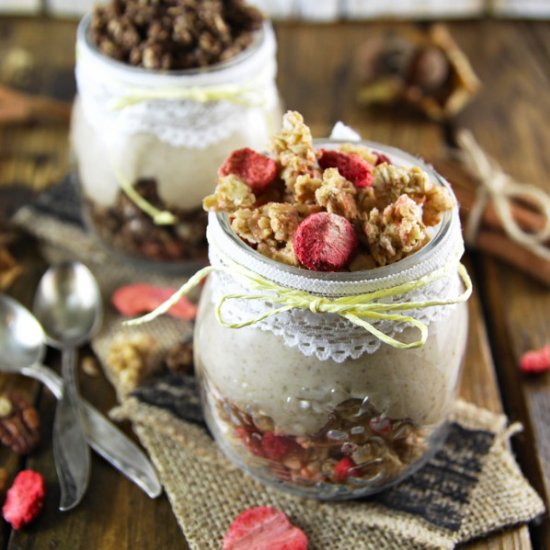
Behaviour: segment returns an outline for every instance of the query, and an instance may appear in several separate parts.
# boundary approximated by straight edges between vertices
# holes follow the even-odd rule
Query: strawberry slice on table
[[[351,260],[358,243],[358,237],[352,224],[345,218],[336,214],[325,212],[320,212],[309,215],[296,229],[293,242],[296,255],[301,264],[311,270],[320,271],[338,271],[345,267]]]
[[[244,148],[233,151],[220,167],[218,171],[219,176],[235,175],[249,185],[255,195],[262,194],[277,177],[277,165],[275,161],[249,148]]]
[[[111,300],[115,308],[123,315],[129,317],[151,312],[172,296],[177,289],[156,287],[152,285],[141,283],[122,286],[113,293]],[[183,297],[167,312],[171,316],[186,320],[194,320],[197,312],[197,306],[190,301],[187,297]]]
[[[18,530],[35,519],[39,514],[43,506],[45,495],[45,485],[44,480],[41,474],[32,470],[22,470],[16,477],[10,489],[8,490],[6,499],[2,510],[4,519],[11,524],[14,529]]]
[[[223,545],[223,550],[307,550],[308,540],[303,531],[292,525],[286,515],[274,507],[264,506],[258,506],[246,510],[237,516],[231,525],[224,538]]]
[[[318,162],[320,167],[324,170],[328,168],[336,168],[342,177],[353,183],[358,188],[368,187],[372,185],[373,177],[373,168],[371,164],[358,155],[351,153],[345,153],[334,150],[321,149],[319,152]]]
[[[548,344],[539,349],[528,351],[521,357],[520,364],[520,370],[527,374],[538,374],[550,370],[550,344]]]

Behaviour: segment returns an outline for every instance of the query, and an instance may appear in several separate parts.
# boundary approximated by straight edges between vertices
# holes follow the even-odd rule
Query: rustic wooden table
[[[525,378],[517,370],[518,359],[524,351],[548,343],[550,336],[550,291],[522,273],[479,253],[469,253],[467,263],[476,285],[470,305],[470,331],[461,392],[462,397],[493,411],[505,411],[512,420],[522,421],[526,430],[512,442],[522,469],[546,502],[550,504],[550,377]],[[500,160],[505,170],[524,181],[531,181],[550,192],[550,156],[546,152],[550,138],[550,23],[505,22],[489,21],[452,22],[449,29],[471,59],[484,85],[481,95],[457,119],[454,124],[472,129],[484,149]],[[43,424],[43,443],[29,458],[19,458],[4,448],[0,449],[0,464],[12,473],[26,466],[44,472],[49,492],[43,514],[34,524],[19,532],[11,531],[5,522],[0,522],[0,544],[2,548],[158,549],[187,547],[165,496],[152,501],[95,455],[90,490],[80,507],[65,515],[57,511],[58,492],[49,435],[51,430],[54,403],[52,397],[34,383],[17,376],[0,377],[0,391],[14,387],[35,399]],[[336,120],[343,120],[374,141],[386,142],[430,159],[441,155],[449,128],[398,112],[360,110],[354,100],[356,88],[352,70],[353,51],[372,31],[387,24],[337,24],[325,26],[286,23],[276,25],[279,47],[279,87],[287,107],[301,111],[316,136],[324,136]],[[5,18],[0,20],[0,52],[23,48],[33,56],[34,69],[22,85],[27,91],[70,100],[74,92],[73,76],[75,23],[50,20]],[[0,218],[30,198],[30,188],[38,186],[36,173],[13,160],[18,153],[36,163],[37,157],[62,159],[66,152],[67,127],[3,127],[0,131]],[[475,549],[550,548],[550,523],[546,520],[537,526],[512,528],[466,546]],[[33,243],[23,243],[18,251],[28,259],[31,267],[11,292],[27,303],[43,266],[33,259]],[[114,393],[104,379],[87,377],[82,383],[84,394],[104,412],[115,404]]]

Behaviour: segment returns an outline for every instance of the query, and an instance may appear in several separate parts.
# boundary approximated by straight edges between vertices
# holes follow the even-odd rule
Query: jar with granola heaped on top
[[[214,188],[217,167],[234,147],[265,147],[280,117],[280,104],[275,82],[276,68],[276,44],[271,24],[263,22],[246,48],[231,59],[212,65],[193,69],[165,71],[136,67],[108,57],[92,41],[90,35],[91,16],[85,16],[78,29],[76,71],[78,94],[74,107],[71,133],[72,147],[76,158],[86,221],[102,242],[110,248],[147,266],[186,270],[206,261],[206,215],[201,208],[201,199]]]
[[[261,254],[235,234],[228,213],[211,212],[207,231],[212,271],[202,294],[195,332],[195,361],[207,423],[221,449],[236,464],[259,480],[298,495],[320,499],[347,499],[373,494],[411,475],[435,453],[446,436],[450,414],[455,400],[467,335],[468,317],[465,301],[471,288],[468,277],[459,261],[464,249],[456,200],[452,209],[444,213],[432,232],[430,241],[416,252],[392,264],[358,271],[320,272],[287,265]],[[434,183],[452,193],[447,182],[430,167],[397,149],[362,141],[397,166],[420,166]],[[411,346],[425,329],[426,336],[424,344]],[[336,148],[337,142],[316,144],[324,149]],[[359,315],[369,326],[356,322]]]

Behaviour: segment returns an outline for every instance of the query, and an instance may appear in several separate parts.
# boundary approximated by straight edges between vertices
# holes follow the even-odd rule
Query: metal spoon
[[[61,398],[63,385],[62,380],[55,372],[41,364],[45,354],[45,336],[41,326],[33,315],[23,306],[15,300],[5,295],[0,294],[0,366],[0,371],[22,374],[38,380],[48,387],[57,399]],[[88,402],[82,400],[85,436],[92,448],[128,478],[139,486],[152,498],[158,497],[162,490],[158,477],[151,463],[139,448]]]
[[[90,468],[90,454],[81,423],[78,386],[76,372],[77,347],[89,340],[99,327],[102,319],[102,302],[100,290],[92,274],[87,267],[78,262],[64,262],[49,269],[43,276],[36,291],[33,307],[34,313],[43,326],[49,344],[61,350],[62,356],[63,393],[56,409],[53,432],[53,445],[54,455],[61,493],[60,510],[65,511],[72,509],[82,500],[88,484]]]

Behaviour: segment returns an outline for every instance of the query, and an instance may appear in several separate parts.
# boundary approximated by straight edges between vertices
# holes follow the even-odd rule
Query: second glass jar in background
[[[161,262],[164,267],[190,268],[206,258],[206,216],[201,207],[202,198],[215,188],[217,168],[232,150],[242,147],[266,148],[280,118],[280,104],[275,82],[276,68],[276,47],[274,33],[269,23],[265,23],[249,47],[229,61],[203,69],[168,72],[152,71],[123,64],[107,57],[97,50],[89,38],[90,16],[81,20],[77,40],[77,73],[78,95],[74,108],[71,135],[72,147],[75,154],[87,222],[106,245],[133,258]]]
[[[211,264],[228,270],[211,274],[203,291],[195,331],[195,361],[207,423],[223,451],[236,464],[259,479],[299,495],[322,499],[353,498],[375,493],[408,476],[426,462],[439,447],[447,432],[449,415],[455,401],[467,333],[467,309],[459,259],[463,246],[457,208],[445,215],[432,240],[417,253],[394,264],[366,271],[322,273],[287,266],[260,255],[235,235],[225,214],[210,214],[208,232]],[[436,272],[443,274],[425,286],[367,302],[383,301],[443,304],[436,307],[399,311],[428,326],[428,336],[424,346],[400,350],[336,313],[315,313],[307,309],[293,309],[271,316],[263,316],[280,303],[257,296],[265,293],[248,286],[238,269],[232,276],[233,263],[284,288],[331,298],[379,293],[392,288],[412,288],[413,283]],[[369,321],[384,334],[402,342],[414,342],[418,337],[418,329],[394,320]],[[397,165],[419,165],[418,160],[392,148],[366,143],[390,157]],[[234,296],[221,310],[225,321],[244,328],[230,328],[219,323],[216,310],[221,298]],[[429,166],[421,166],[437,184],[449,186]],[[248,320],[260,318],[259,322],[246,327]]]

